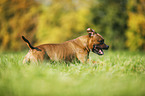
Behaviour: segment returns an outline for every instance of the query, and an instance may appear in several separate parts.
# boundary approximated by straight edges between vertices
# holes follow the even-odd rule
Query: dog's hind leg
[[[23,61],[23,65],[24,63],[28,63],[32,62],[37,63],[38,62],[36,56],[35,58],[30,50],[25,57]]]
[[[30,61],[30,53],[29,51],[25,57],[24,56],[23,64],[31,62]]]

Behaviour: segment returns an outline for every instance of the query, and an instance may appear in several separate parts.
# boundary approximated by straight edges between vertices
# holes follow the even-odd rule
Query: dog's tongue
[[[99,50],[99,54],[103,55],[104,54],[102,50]]]

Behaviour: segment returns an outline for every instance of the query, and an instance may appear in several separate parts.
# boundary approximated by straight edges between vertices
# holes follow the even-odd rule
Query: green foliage
[[[104,37],[107,43],[108,44],[109,44],[112,49],[124,49],[125,47],[125,43],[124,45],[125,39],[126,22],[127,19],[126,6],[127,1],[125,0],[95,0],[99,2],[98,3],[93,5],[93,7],[91,9],[92,18],[92,22],[95,27],[94,29],[98,32],[102,34]]]
[[[128,23],[128,27],[129,27],[126,33],[127,39],[126,44],[129,49],[134,51],[139,50],[145,50],[145,11],[144,0],[130,0],[128,3],[128,17],[129,15]]]
[[[102,96],[112,96],[116,95],[127,96],[141,96],[145,95],[145,62],[145,57],[144,53],[136,52],[115,52],[111,51],[111,52],[106,51],[104,56],[99,56],[95,54],[91,54],[90,57],[91,60],[96,60],[98,64],[92,64],[70,63],[70,65],[68,65],[64,63],[55,62],[55,63],[46,62],[38,65],[33,64],[27,65],[22,64],[22,59],[26,53],[27,52],[15,53],[6,53],[0,54],[0,96],[24,96],[47,95],[52,96],[56,95],[63,96],[75,96],[73,95],[80,96],[97,96],[95,95]]]
[[[41,7],[42,12],[41,13],[40,18],[39,16],[38,30],[36,34],[37,40],[38,38],[38,43],[58,43],[63,42],[70,39],[74,39],[72,38],[82,35],[84,31],[86,34],[86,26],[89,19],[87,18],[89,15],[89,10],[88,6],[82,6],[87,3],[85,0],[83,1],[78,1],[78,3],[74,3],[73,1],[63,0],[61,1],[53,0],[49,6],[44,5],[42,6]],[[76,5],[80,3],[83,5],[78,6]]]

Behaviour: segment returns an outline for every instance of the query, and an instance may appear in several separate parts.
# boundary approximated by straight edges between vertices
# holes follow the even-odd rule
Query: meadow
[[[68,64],[66,64],[62,62],[45,62],[41,64],[37,65],[32,63],[33,64],[24,64],[22,63],[23,59],[26,54],[26,51],[22,52],[18,52],[0,53],[0,96],[145,96],[145,52],[140,52],[118,51],[105,51],[105,54],[102,56],[98,56],[97,54],[91,53],[90,55],[90,60],[94,60],[98,63],[95,64],[91,63],[92,62],[85,64],[75,62]]]

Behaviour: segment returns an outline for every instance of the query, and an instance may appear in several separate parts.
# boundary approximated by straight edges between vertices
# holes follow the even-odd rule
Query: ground
[[[68,64],[56,62],[45,62],[42,64],[37,65],[35,64],[22,64],[23,59],[26,54],[25,50],[24,52],[17,52],[1,53],[0,56],[0,96],[37,96],[43,96],[41,95],[53,96],[57,95],[62,96],[110,96],[118,95],[125,96],[144,96],[145,94],[145,52],[139,52],[117,51],[105,51],[105,54],[102,56],[98,56],[97,54],[91,53],[90,58],[92,60],[94,60],[98,62],[96,64],[88,63],[87,64],[75,63],[75,62]]]

